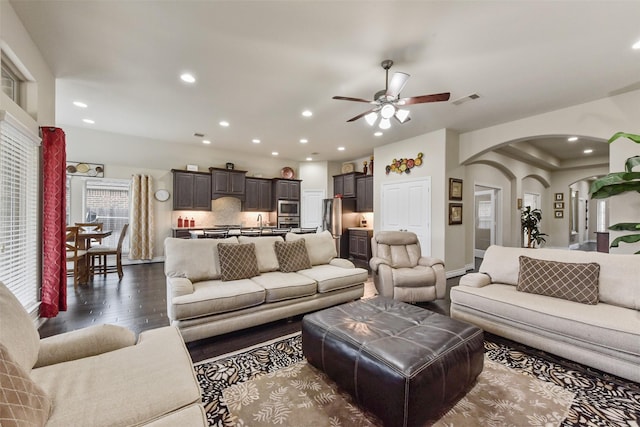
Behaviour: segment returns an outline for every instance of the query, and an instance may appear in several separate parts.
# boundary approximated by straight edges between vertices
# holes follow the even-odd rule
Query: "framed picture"
[[[462,224],[463,205],[459,203],[449,203],[449,225],[457,225]]]
[[[554,217],[557,218],[563,218],[564,216],[564,211],[562,210],[555,210],[554,213]]]
[[[449,180],[449,200],[462,200],[463,188],[463,182],[461,179],[451,178]]]
[[[564,202],[555,202],[554,205],[554,209],[564,209]]]
[[[555,201],[563,201],[564,199],[564,193],[555,193]]]
[[[522,209],[523,205],[523,200],[522,198],[518,198],[517,201],[517,209]]]

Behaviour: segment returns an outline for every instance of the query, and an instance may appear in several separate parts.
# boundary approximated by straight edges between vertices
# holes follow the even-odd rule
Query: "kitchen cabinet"
[[[333,176],[334,193],[334,197],[341,194],[343,198],[356,198],[356,178],[360,176],[365,176],[359,172],[352,172],[345,174],[337,175]]]
[[[191,238],[190,231],[203,230],[203,228],[173,228],[172,231],[172,237],[176,238],[189,239]]]
[[[373,233],[373,229],[355,228],[348,228],[349,236],[349,256],[355,259],[365,261],[367,264],[371,257],[371,246],[370,244]]]
[[[356,178],[356,210],[359,212],[373,212],[373,197],[374,193],[373,188],[373,178],[372,174],[367,176],[361,176]]]
[[[278,200],[283,200],[300,201],[300,180],[281,179],[277,178],[272,180],[273,182],[273,187],[274,199],[277,203]]]
[[[211,211],[211,181],[210,174],[201,172],[192,172],[188,171],[172,170],[173,176],[173,210],[198,210]]]
[[[245,178],[245,200],[243,204],[243,211],[259,211],[264,212],[272,210],[272,182],[270,179],[256,178]]]
[[[211,198],[214,199],[227,196],[236,197],[243,200],[245,196],[245,179],[246,171],[217,168],[209,168],[211,175]]]

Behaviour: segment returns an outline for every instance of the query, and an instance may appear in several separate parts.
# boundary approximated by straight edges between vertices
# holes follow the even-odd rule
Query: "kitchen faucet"
[[[258,214],[257,219],[258,224],[259,228],[262,228],[263,227],[262,220],[262,215],[260,214]]]

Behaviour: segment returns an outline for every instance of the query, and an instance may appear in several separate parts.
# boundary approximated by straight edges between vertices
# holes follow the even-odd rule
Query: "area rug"
[[[485,341],[485,370],[473,390],[436,424],[440,426],[553,426],[614,426],[637,427],[640,416],[640,386],[599,372],[589,371],[554,358],[543,357],[541,352],[518,345],[509,345],[490,338]],[[202,396],[210,426],[240,426],[271,425],[274,420],[283,425],[322,425],[333,426],[381,425],[374,416],[362,411],[323,374],[303,361],[301,335],[297,333],[252,348],[196,364],[195,369],[202,391]],[[311,401],[323,403],[311,407]],[[296,407],[290,411],[284,407]]]

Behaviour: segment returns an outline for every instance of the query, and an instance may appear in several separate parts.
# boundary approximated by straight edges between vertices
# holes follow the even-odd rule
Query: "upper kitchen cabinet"
[[[281,200],[287,200],[300,201],[300,180],[284,179],[276,178],[271,181],[273,181],[273,189],[274,197],[273,197],[276,201]]]
[[[361,212],[373,212],[373,175],[368,175],[366,176],[360,176],[356,178],[356,211]]]
[[[344,174],[338,175],[333,176],[334,197],[341,194],[343,198],[355,198],[357,189],[356,188],[356,178],[364,175],[359,172],[352,172]]]
[[[245,179],[246,171],[217,168],[209,168],[211,175],[211,198],[214,199],[227,196],[235,197],[244,200],[245,196]]]
[[[243,206],[243,211],[259,211],[264,212],[272,210],[272,183],[271,179],[259,178],[246,178],[245,183],[245,190],[246,194]]]
[[[178,170],[172,170],[173,176],[173,210],[211,210],[211,178],[210,173],[184,171]]]

